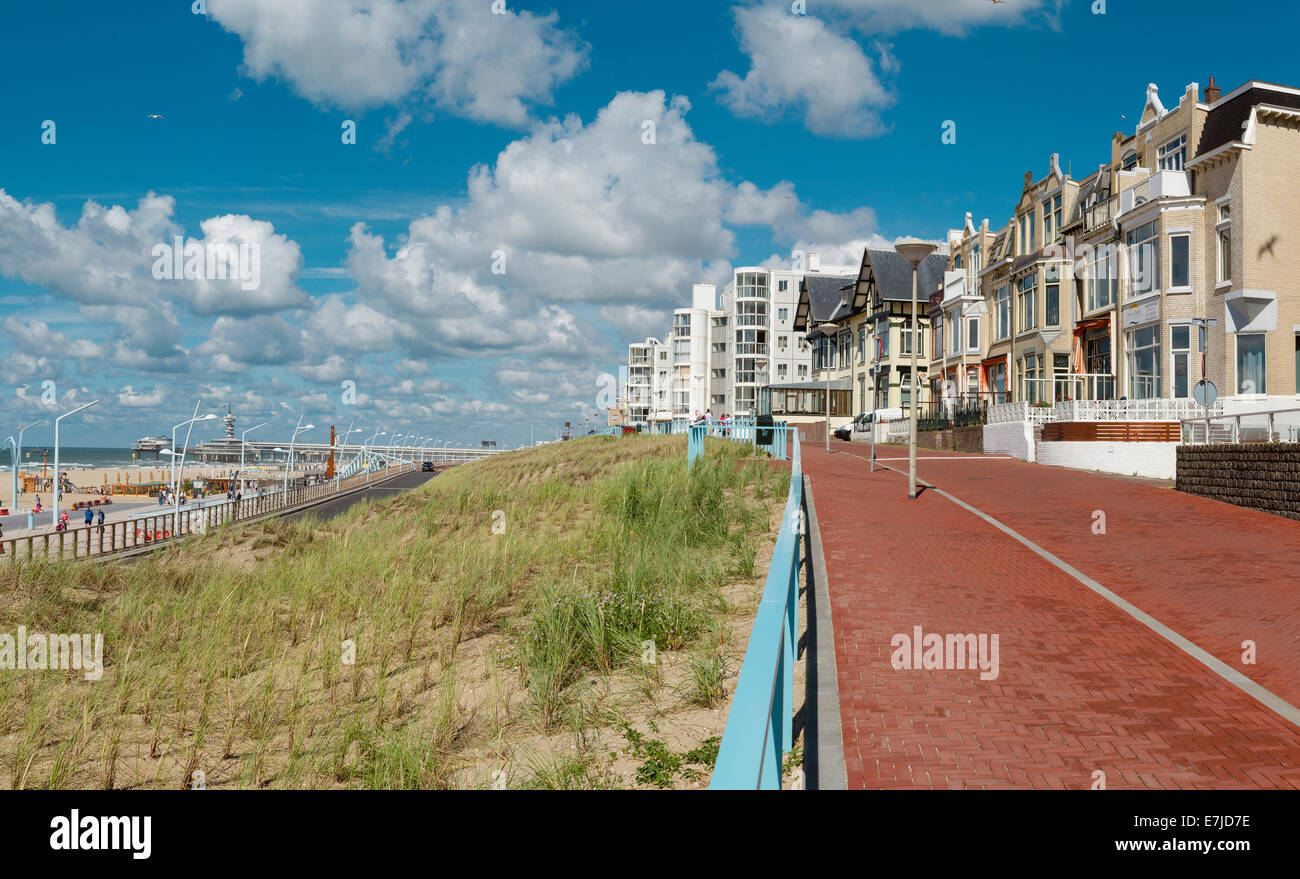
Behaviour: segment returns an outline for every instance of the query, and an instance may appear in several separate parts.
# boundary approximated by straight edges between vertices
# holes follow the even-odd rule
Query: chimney
[[[1205,103],[1212,104],[1218,100],[1220,96],[1220,88],[1215,84],[1215,80],[1212,75],[1209,80],[1209,84],[1205,90]]]
[[[820,259],[820,254],[816,252],[809,252],[807,255],[807,264],[809,272],[820,272],[821,268]]]

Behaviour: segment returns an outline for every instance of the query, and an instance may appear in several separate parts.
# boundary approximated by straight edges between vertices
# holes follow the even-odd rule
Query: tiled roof
[[[870,263],[873,278],[883,301],[910,301],[912,296],[912,264],[895,250],[867,250],[867,258]],[[941,284],[948,259],[945,254],[933,253],[918,265],[917,280],[918,299],[928,301],[929,294]]]
[[[1253,87],[1215,107],[1207,116],[1196,154],[1202,155],[1233,141],[1240,140],[1245,122],[1249,119],[1251,108],[1258,104],[1271,104],[1300,110],[1300,96],[1291,92],[1272,89],[1266,84],[1258,83]]]

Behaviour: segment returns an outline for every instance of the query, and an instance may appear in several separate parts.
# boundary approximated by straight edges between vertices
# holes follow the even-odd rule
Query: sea
[[[136,453],[130,448],[61,446],[59,450],[59,467],[64,470],[76,470],[96,468],[114,468],[129,469],[136,466],[146,469],[164,469],[170,466],[169,456],[154,457],[153,453]],[[24,445],[21,468],[24,472],[41,471],[43,457],[47,468],[53,468],[53,448],[46,446],[30,446]],[[12,472],[12,456],[5,450],[0,450],[0,472]]]

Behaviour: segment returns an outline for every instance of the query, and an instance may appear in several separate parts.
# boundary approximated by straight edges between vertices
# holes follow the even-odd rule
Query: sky
[[[302,439],[323,442],[330,425],[508,447],[546,438],[610,404],[628,343],[663,334],[697,282],[727,283],[733,265],[788,265],[795,250],[821,252],[824,263],[859,263],[862,250],[912,236],[939,240],[969,212],[999,227],[1011,215],[1025,171],[1043,177],[1053,151],[1077,180],[1108,159],[1111,133],[1135,128],[1150,81],[1172,107],[1188,83],[1215,80],[1225,93],[1251,78],[1298,85],[1288,28],[1260,26],[1295,14],[1282,2],[1253,2],[1249,16],[1204,0],[808,0],[801,2],[678,0],[136,0],[127,4],[50,0],[0,10],[0,379],[7,401],[0,436],[98,399],[60,429],[64,445],[125,445],[203,412],[235,411],[241,429],[266,420],[261,439],[287,438],[300,417],[317,426]],[[27,431],[24,444],[49,442],[49,423]]]

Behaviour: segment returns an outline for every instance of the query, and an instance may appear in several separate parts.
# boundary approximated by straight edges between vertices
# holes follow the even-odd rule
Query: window
[[[1045,298],[1046,302],[1045,315],[1045,325],[1049,327],[1058,327],[1060,322],[1059,315],[1060,288],[1059,279],[1059,269],[1055,266],[1049,266],[1045,271]]]
[[[1170,235],[1170,265],[1171,275],[1170,284],[1171,288],[1190,288],[1190,234],[1185,234]]]
[[[912,351],[912,341],[914,334],[917,339],[917,352],[918,357],[924,356],[923,333],[923,328],[913,328],[913,321],[909,320],[907,324],[900,328],[901,340],[901,353],[905,355],[911,355]]]
[[[967,328],[968,326],[968,342],[968,351],[977,352],[980,346],[979,339],[979,325],[978,318],[973,317],[968,319]]]
[[[838,334],[837,339],[838,368],[842,369],[851,366],[851,333],[847,330]]]
[[[736,298],[768,298],[768,274],[761,272],[741,272],[736,277]]]
[[[788,280],[778,280],[778,292],[786,292],[788,289]]]
[[[751,326],[764,327],[767,323],[767,303],[760,301],[747,301],[736,303],[736,326]]]
[[[785,351],[788,346],[788,336],[784,335],[778,335],[778,346],[781,351]]]
[[[1111,244],[1104,244],[1093,249],[1090,261],[1088,307],[1090,311],[1110,306],[1115,303],[1118,281],[1118,254],[1115,246]]]
[[[989,385],[993,393],[993,403],[998,404],[1008,402],[1007,387],[1007,362],[1003,360],[988,368]]]
[[[937,314],[933,320],[934,344],[934,350],[937,356],[941,355],[944,350],[943,339],[943,335],[944,323],[942,314]]]
[[[715,342],[711,345],[713,353],[725,353],[727,349],[727,342]]]
[[[1143,295],[1159,288],[1159,255],[1156,239],[1156,223],[1152,221],[1144,224],[1128,232],[1126,236],[1129,257],[1130,281],[1128,296],[1133,297]]]
[[[890,340],[889,324],[887,320],[877,323],[876,333],[877,341],[877,350],[878,358],[882,359],[888,357],[890,353],[889,338]]]
[[[1037,328],[1036,311],[1036,275],[1030,274],[1022,278],[1019,287],[1018,297],[1019,323],[1019,331],[1027,331]]]
[[[788,319],[788,308],[778,308],[778,320],[785,323]],[[783,285],[786,283],[784,281],[780,283]]]
[[[1186,135],[1181,135],[1162,146],[1158,152],[1158,165],[1161,170],[1183,171],[1186,157]]]
[[[858,359],[860,363],[866,361],[867,357],[867,345],[866,326],[865,323],[858,325]]]
[[[1189,396],[1190,329],[1190,325],[1172,325],[1171,331],[1172,381],[1172,397],[1181,399]]]
[[[1023,399],[1036,403],[1045,400],[1049,397],[1047,384],[1044,380],[1044,355],[1039,353],[1029,353],[1023,359],[1021,370],[1024,391]]]
[[[798,374],[798,378],[802,379],[806,379],[808,376],[808,368],[809,368],[807,364],[798,364],[797,367]]]
[[[995,297],[995,339],[1002,339],[1008,338],[1011,332],[1010,311],[1010,289],[1007,285],[996,290]]]
[[[783,363],[777,363],[777,377],[780,379],[787,379],[787,364]]]
[[[1265,334],[1236,334],[1237,392],[1241,394],[1266,394],[1265,345]]]
[[[900,379],[899,383],[900,393],[900,408],[909,409],[911,405],[911,384],[910,371],[906,372],[900,368]]]
[[[1160,358],[1158,324],[1129,332],[1130,399],[1148,399],[1160,396]]]
[[[1043,202],[1043,226],[1044,230],[1043,241],[1045,245],[1054,240],[1061,227],[1063,215],[1062,208],[1062,196],[1058,195],[1053,198]]]
[[[1027,254],[1033,251],[1034,247],[1034,227],[1033,212],[1031,211],[1021,216],[1019,223],[1019,236],[1020,254]]]
[[[1133,168],[1137,165],[1137,152],[1131,149],[1122,156],[1122,170],[1129,170]]]
[[[1218,235],[1218,254],[1217,283],[1231,283],[1231,263],[1232,259],[1231,232],[1230,228],[1226,227],[1219,230]]]
[[[725,368],[716,368],[711,371],[712,378],[716,380],[724,380],[726,377],[726,372]]]

